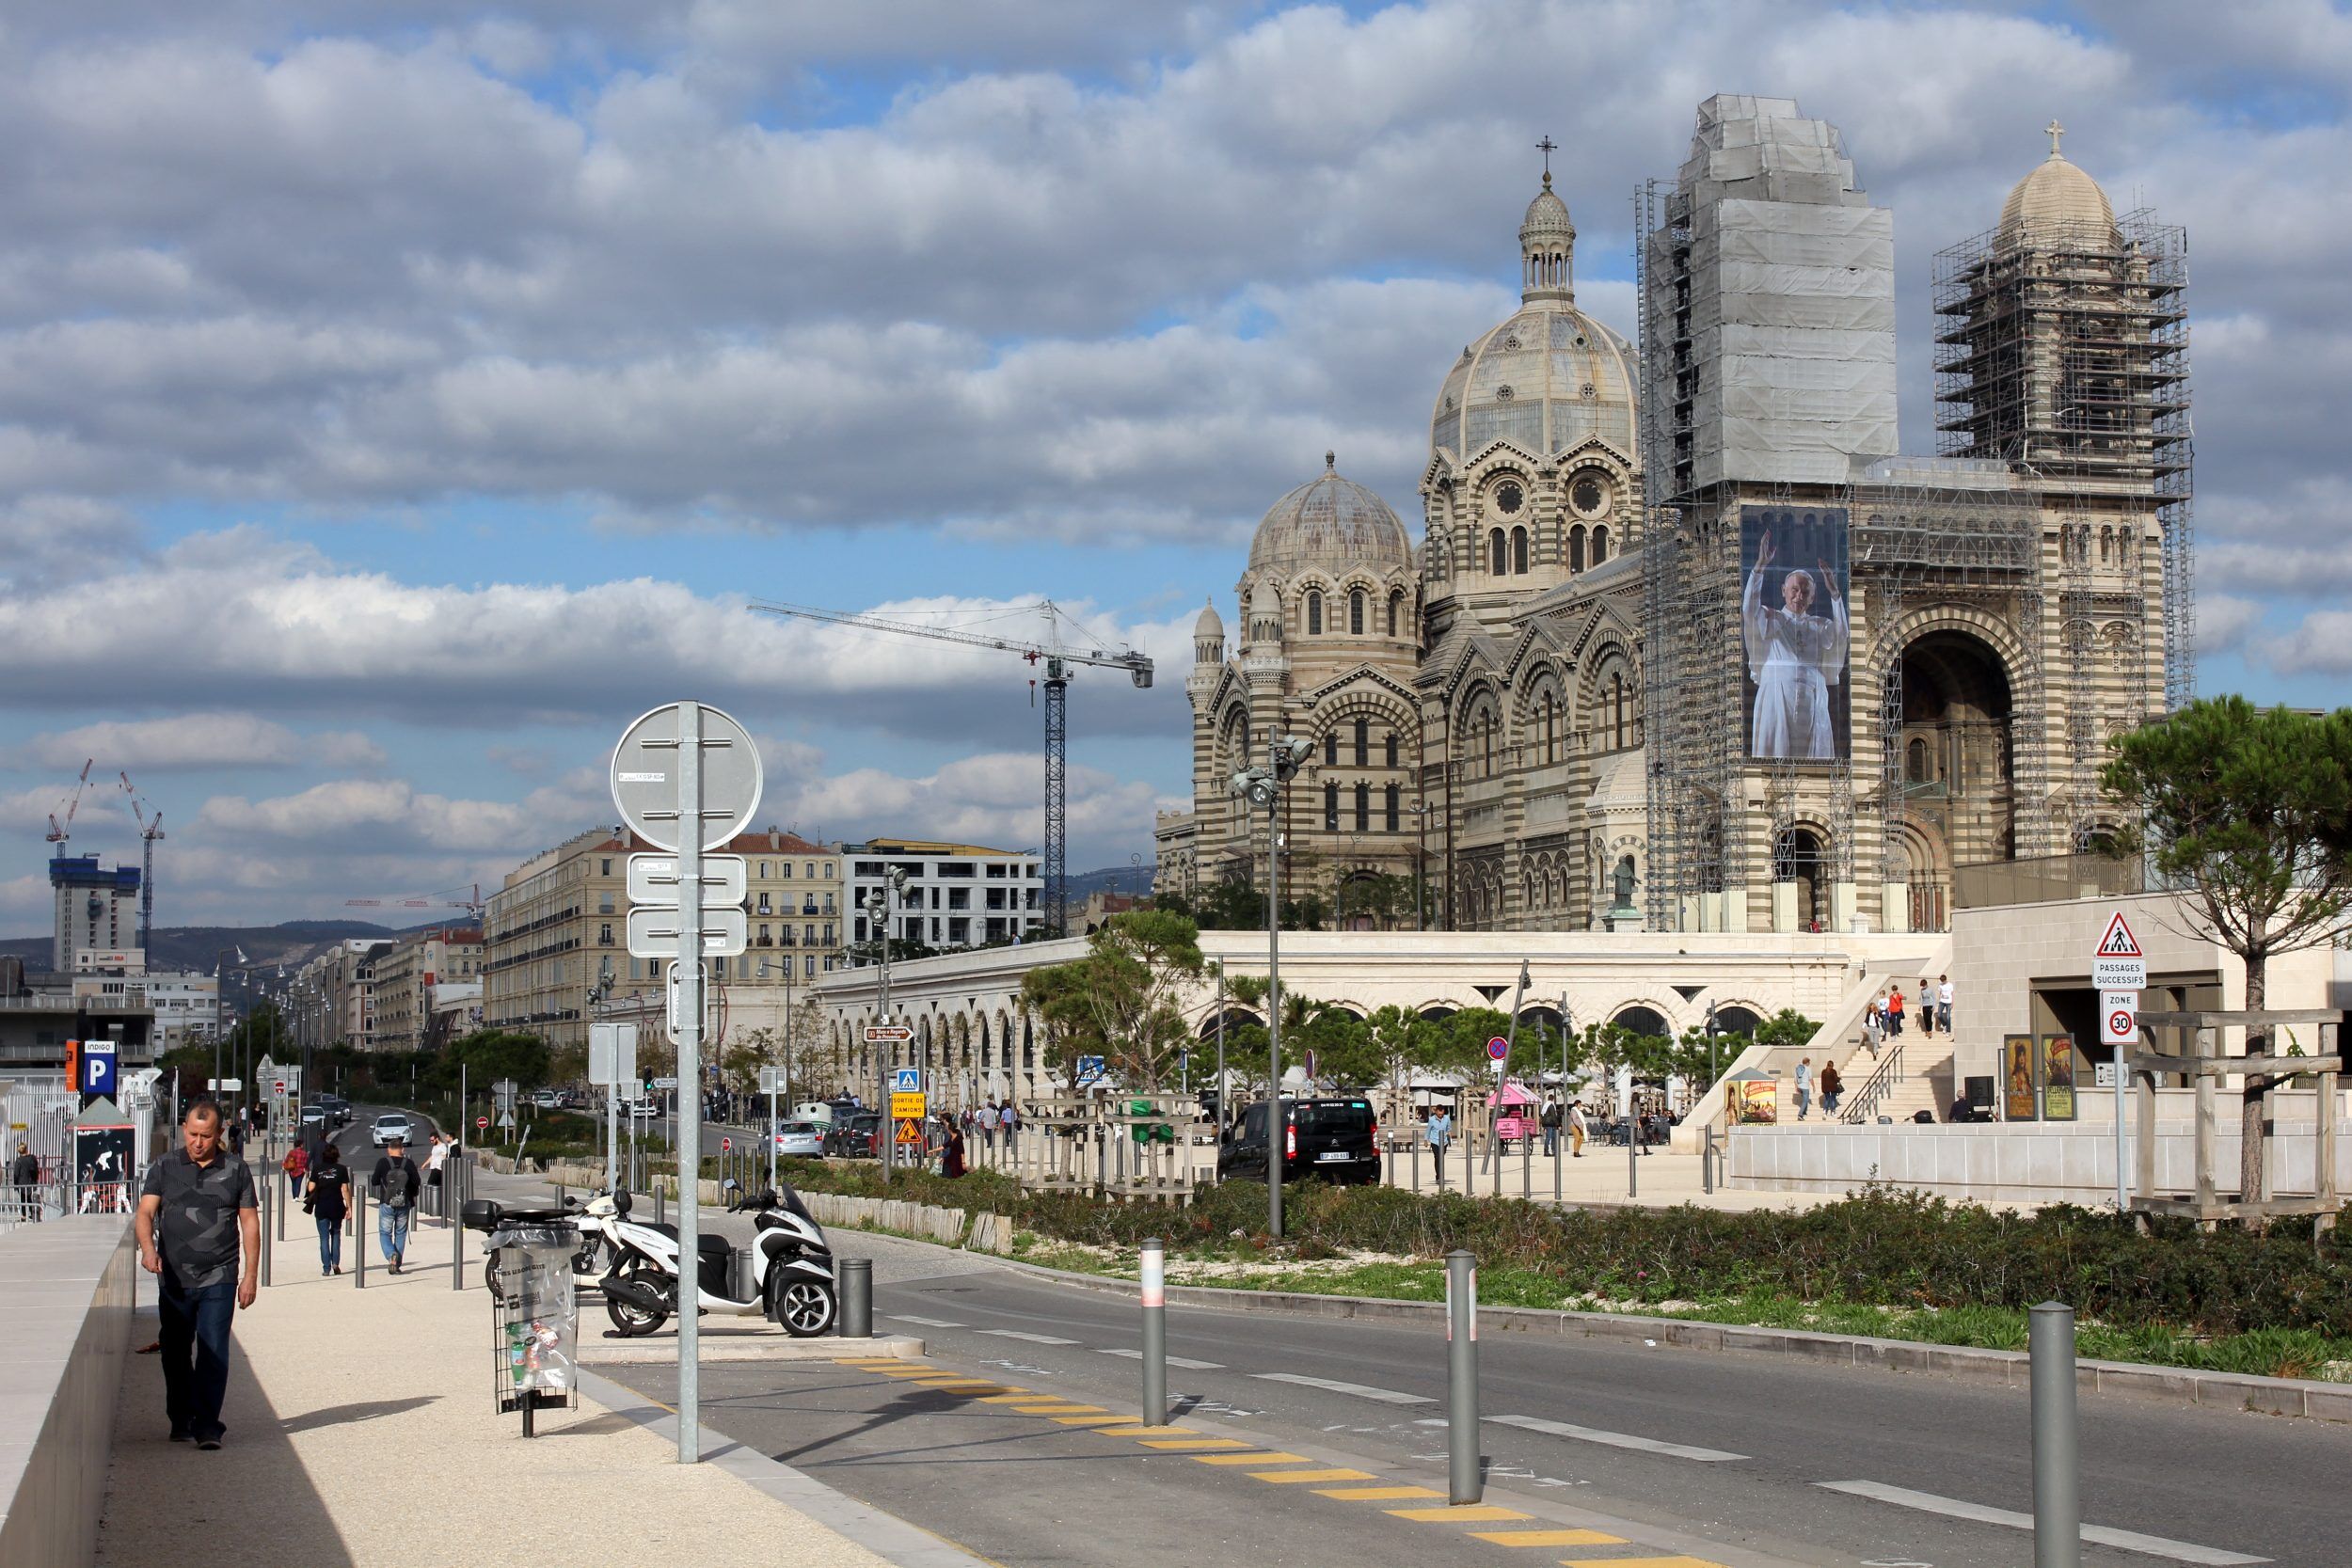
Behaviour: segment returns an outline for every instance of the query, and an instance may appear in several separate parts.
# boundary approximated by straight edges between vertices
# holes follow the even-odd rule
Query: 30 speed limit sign
[[[2138,993],[2135,990],[2106,990],[2101,992],[2102,1035],[2103,1044],[2119,1047],[2129,1047],[2138,1040],[2137,1006]]]

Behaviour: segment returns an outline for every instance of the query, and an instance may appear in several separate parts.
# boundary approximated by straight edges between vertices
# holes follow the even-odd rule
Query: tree
[[[1394,929],[1412,904],[1412,881],[1407,878],[1390,873],[1360,876],[1342,881],[1337,891],[1337,908],[1343,923],[1359,916],[1370,918],[1377,928]]]
[[[1107,1063],[1129,1087],[1156,1092],[1175,1073],[1178,1058],[1190,1043],[1189,1028],[1180,1011],[1179,996],[1205,972],[1196,924],[1185,916],[1153,910],[1130,911],[1113,916],[1088,938],[1089,954],[1071,966],[1079,971],[1080,991],[1091,1015],[1093,1037],[1101,1043]]]
[[[2281,707],[2259,709],[2240,695],[2199,701],[2114,740],[2101,781],[2106,792],[2135,813],[2136,825],[2114,835],[2119,856],[2145,851],[2161,878],[2185,892],[2180,905],[2195,935],[2230,949],[2245,966],[2247,1008],[2259,1011],[2266,1006],[2266,968],[2269,958],[2332,940],[2352,905],[2352,708],[2315,717]],[[2249,1203],[2262,1197],[2266,1153],[2262,1097],[2271,1084],[2268,1074],[2250,1070],[2242,1081],[2240,1195]],[[2269,1030],[2248,1030],[2248,1058],[2272,1055]]]
[[[1808,1044],[1819,1030],[1819,1024],[1793,1008],[1784,1008],[1772,1019],[1765,1021],[1756,1027],[1753,1037],[1758,1043],[1772,1047],[1798,1048]]]
[[[453,1040],[438,1067],[437,1076],[443,1088],[455,1087],[460,1065],[464,1066],[469,1085],[483,1087],[501,1079],[513,1079],[520,1089],[535,1088],[548,1082],[549,1054],[547,1043],[535,1035],[487,1027]]]

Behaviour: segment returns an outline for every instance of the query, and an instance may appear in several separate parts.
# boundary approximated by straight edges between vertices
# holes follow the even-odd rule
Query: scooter
[[[752,1293],[739,1299],[729,1291],[733,1246],[723,1237],[700,1234],[695,1283],[698,1314],[768,1317],[795,1338],[819,1337],[834,1325],[837,1305],[833,1257],[823,1230],[796,1194],[788,1187],[742,1205],[755,1212]],[[617,1334],[631,1338],[654,1333],[679,1310],[679,1240],[675,1226],[649,1224],[630,1219],[629,1194],[612,1195],[615,1214],[606,1225],[605,1239],[614,1257],[612,1270],[597,1284]]]

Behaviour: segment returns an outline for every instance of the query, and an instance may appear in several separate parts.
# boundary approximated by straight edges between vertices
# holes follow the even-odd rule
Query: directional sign
[[[642,838],[662,849],[675,850],[681,847],[679,752],[682,704],[672,703],[645,713],[628,728],[615,751],[611,768],[612,797],[626,823]],[[740,722],[709,705],[698,705],[701,739],[701,847],[715,850],[747,827],[762,794],[763,773],[757,748]]]
[[[682,917],[677,906],[635,906],[627,912],[627,945],[631,957],[675,959],[678,952]],[[699,912],[705,956],[730,956],[744,953],[748,945],[748,918],[745,911],[739,907],[706,908]]]
[[[627,858],[627,892],[630,904],[676,906],[681,902],[677,856],[674,854],[637,853]],[[701,861],[702,902],[707,909],[743,904],[748,891],[748,862],[740,855],[705,855]]]
[[[2114,911],[2092,958],[2091,983],[2102,990],[2139,990],[2147,986],[2145,955],[2122,911]]]
[[[589,1083],[600,1086],[630,1085],[637,1081],[638,1026],[634,1023],[596,1022],[590,1025]]]
[[[912,1040],[914,1032],[909,1025],[868,1025],[864,1028],[864,1038],[868,1043],[902,1043]]]
[[[668,1090],[677,1089],[679,1081],[675,1076],[658,1076],[652,1081],[656,1089]]]
[[[892,1090],[893,1094],[907,1093],[920,1094],[923,1090],[922,1069],[918,1067],[902,1067],[892,1069]]]
[[[2137,1011],[2138,992],[2132,990],[2104,990],[2101,998],[2102,1039],[2106,1045],[2128,1048],[2138,1039]]]

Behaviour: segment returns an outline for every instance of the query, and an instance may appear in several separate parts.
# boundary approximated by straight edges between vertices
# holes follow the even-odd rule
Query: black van
[[[1289,1124],[1283,1172],[1285,1182],[1317,1177],[1335,1183],[1376,1184],[1381,1174],[1375,1113],[1366,1098],[1343,1096],[1283,1100]],[[1263,1101],[1243,1108],[1218,1152],[1219,1179],[1266,1180],[1268,1106]]]

